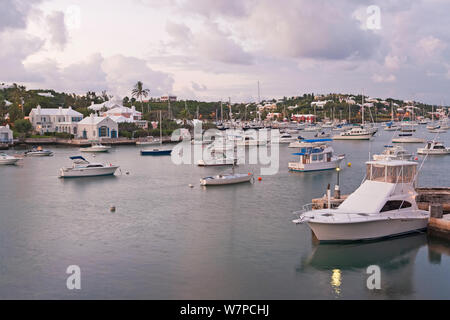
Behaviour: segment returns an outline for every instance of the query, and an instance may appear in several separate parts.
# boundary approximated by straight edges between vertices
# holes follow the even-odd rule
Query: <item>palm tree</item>
[[[143,103],[142,99],[143,97],[147,97],[150,91],[149,89],[144,89],[143,87],[143,83],[140,81],[138,81],[134,87],[132,91],[132,96],[137,98],[140,99],[141,103],[141,110],[143,113]]]

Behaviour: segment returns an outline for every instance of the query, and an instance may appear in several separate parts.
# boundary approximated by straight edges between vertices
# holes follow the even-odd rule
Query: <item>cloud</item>
[[[65,16],[63,12],[59,11],[55,11],[47,16],[45,20],[49,33],[51,42],[55,45],[60,49],[63,50],[67,44],[68,38],[68,33],[66,27],[65,20]]]
[[[391,74],[387,75],[374,74],[372,77],[372,80],[377,83],[389,83],[397,81],[395,75]]]
[[[27,24],[27,19],[29,14],[41,0],[2,0],[1,4],[0,17],[0,32],[8,28],[13,29],[24,29]]]

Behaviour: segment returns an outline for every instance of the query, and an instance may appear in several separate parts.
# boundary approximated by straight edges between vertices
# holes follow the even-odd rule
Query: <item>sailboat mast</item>
[[[160,144],[162,147],[162,112],[160,109]]]

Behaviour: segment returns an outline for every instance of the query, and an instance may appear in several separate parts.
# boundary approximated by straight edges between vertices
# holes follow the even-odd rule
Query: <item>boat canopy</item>
[[[88,161],[86,159],[81,156],[73,156],[69,158],[72,160],[79,160]]]
[[[397,160],[383,160],[381,161],[372,161],[366,162],[366,180],[396,184],[397,183],[413,183],[416,173],[416,169],[417,163],[413,162]]]
[[[308,139],[306,140],[303,141],[309,143],[322,142],[330,142],[334,140],[331,139]]]

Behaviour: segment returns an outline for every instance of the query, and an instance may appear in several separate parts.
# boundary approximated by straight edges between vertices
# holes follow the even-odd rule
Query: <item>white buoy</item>
[[[190,189],[191,188],[194,188],[194,185],[193,184],[189,184]]]

